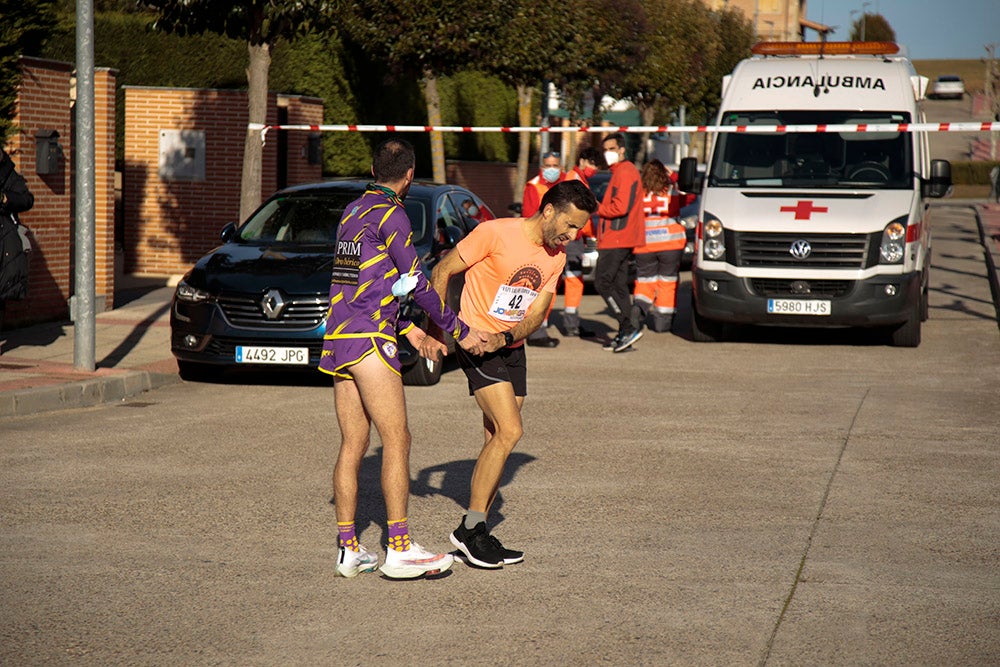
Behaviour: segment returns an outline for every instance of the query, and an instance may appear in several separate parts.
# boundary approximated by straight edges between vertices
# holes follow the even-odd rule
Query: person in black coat
[[[29,255],[31,246],[25,228],[20,224],[17,214],[32,209],[34,198],[23,177],[16,169],[13,161],[4,149],[0,146],[0,326],[1,328],[7,299],[23,299],[27,295]]]

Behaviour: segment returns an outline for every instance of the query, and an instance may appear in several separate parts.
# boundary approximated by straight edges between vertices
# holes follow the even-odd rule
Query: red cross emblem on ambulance
[[[794,220],[811,220],[811,213],[824,213],[828,212],[828,207],[824,207],[814,206],[812,201],[798,201],[795,206],[784,206],[780,207],[780,212],[794,212]]]

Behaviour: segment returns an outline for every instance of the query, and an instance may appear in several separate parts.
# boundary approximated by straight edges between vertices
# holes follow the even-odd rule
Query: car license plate
[[[767,311],[769,314],[792,315],[800,315],[829,316],[831,312],[831,302],[827,300],[783,299],[769,299],[767,303]]]
[[[309,360],[309,352],[307,347],[282,347],[260,346],[237,346],[235,352],[235,363],[278,364],[305,365]]]

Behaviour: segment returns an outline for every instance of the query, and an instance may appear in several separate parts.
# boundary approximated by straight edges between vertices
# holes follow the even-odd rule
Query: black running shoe
[[[491,534],[489,538],[500,550],[504,565],[520,563],[524,560],[524,555],[523,551],[514,550],[504,547],[496,537]]]
[[[459,526],[450,534],[450,540],[454,546],[458,548],[468,562],[480,567],[493,569],[502,567],[504,563],[502,547],[498,541],[489,534],[485,522],[480,522],[471,529],[465,528],[464,517]]]

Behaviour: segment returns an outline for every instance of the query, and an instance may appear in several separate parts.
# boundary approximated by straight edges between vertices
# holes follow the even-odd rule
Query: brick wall
[[[448,161],[446,165],[446,176],[447,182],[467,187],[481,197],[490,207],[497,217],[505,217],[509,215],[507,207],[520,197],[524,184],[516,185],[516,164],[461,161]]]
[[[186,272],[199,257],[218,244],[221,227],[238,218],[244,141],[248,114],[246,91],[236,91],[136,87],[125,87],[124,237],[125,272],[143,274],[178,274]],[[205,171],[203,180],[180,180],[161,177],[159,173],[160,130],[196,130],[205,132]],[[322,102],[311,98],[269,95],[267,124],[276,124],[279,100],[288,110],[288,123],[322,123]],[[301,149],[307,142],[307,133],[301,132],[288,137],[287,183],[291,184],[321,179],[322,165],[307,165],[307,156]],[[277,136],[271,132],[263,151],[262,178],[262,196],[266,197],[276,190],[278,181]]]
[[[95,142],[94,146],[95,160],[95,284],[96,303],[95,308],[98,312],[111,309],[114,305],[115,281],[115,145],[116,72],[112,70],[100,68],[95,70],[94,79]]]
[[[14,120],[16,131],[9,138],[7,148],[34,196],[34,208],[20,215],[21,221],[31,230],[33,239],[28,296],[24,301],[9,301],[4,326],[16,326],[67,318],[69,314],[69,299],[73,292],[75,231],[73,182],[74,174],[74,128],[72,122],[72,66],[66,63],[21,57],[22,74]],[[115,71],[98,68],[95,72],[95,298],[95,310],[100,312],[112,306],[114,287],[114,189],[114,105]],[[57,131],[60,154],[56,173],[41,175],[36,172],[36,133],[50,130]]]

